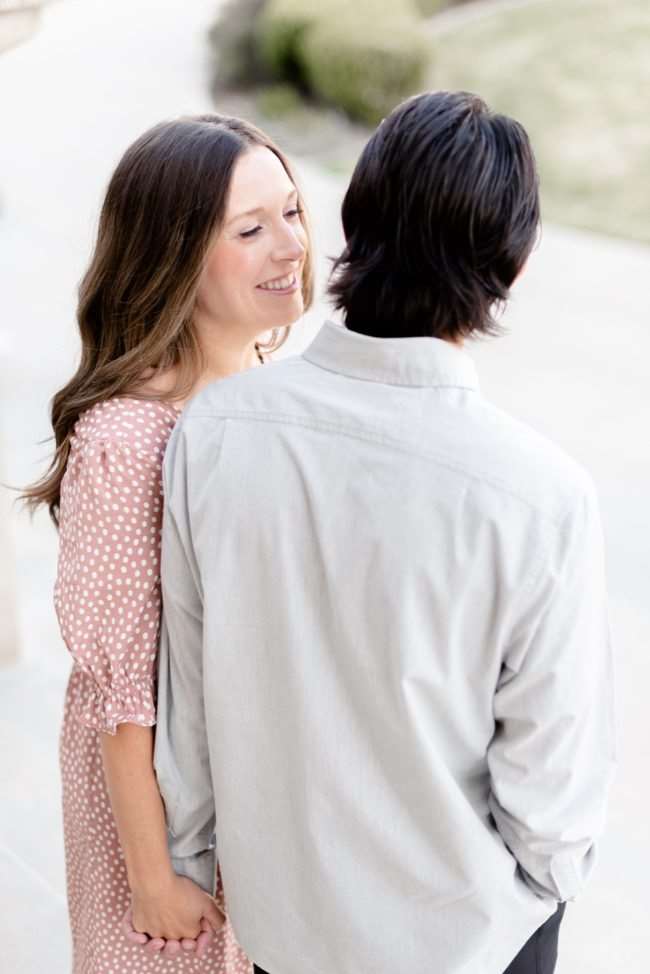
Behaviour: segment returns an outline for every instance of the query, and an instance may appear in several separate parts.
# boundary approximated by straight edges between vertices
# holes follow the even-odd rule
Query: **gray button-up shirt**
[[[202,392],[186,410],[171,438],[166,456],[162,578],[164,608],[155,760],[177,869],[211,887],[217,855],[236,936],[254,961],[274,974],[394,974],[434,970],[446,974],[500,974],[557,902],[577,895],[591,868],[613,761],[612,692],[600,523],[592,483],[582,470],[553,445],[481,398],[473,363],[462,349],[437,339],[378,340],[327,323],[304,355],[216,383]]]

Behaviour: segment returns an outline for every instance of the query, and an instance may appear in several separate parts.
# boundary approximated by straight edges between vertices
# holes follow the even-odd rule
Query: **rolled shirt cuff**
[[[216,849],[210,849],[192,856],[180,857],[171,856],[172,868],[177,875],[187,877],[211,895],[214,896],[216,891]]]

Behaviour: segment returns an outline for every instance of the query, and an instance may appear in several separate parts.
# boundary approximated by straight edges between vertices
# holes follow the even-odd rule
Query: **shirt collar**
[[[476,368],[472,360],[461,347],[440,339],[425,337],[393,338],[389,339],[371,337],[350,331],[342,325],[327,321],[303,354],[306,360],[319,367],[358,379],[396,385],[411,386],[455,387],[477,390],[479,386]]]

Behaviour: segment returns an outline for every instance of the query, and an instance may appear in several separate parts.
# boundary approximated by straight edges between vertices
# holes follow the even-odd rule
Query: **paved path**
[[[607,534],[614,629],[620,657],[621,766],[600,871],[588,893],[568,913],[558,974],[645,974],[649,943],[645,908],[650,860],[646,811],[650,797],[645,770],[650,763],[646,694],[650,681],[650,610],[646,592],[650,566],[646,508],[650,487],[650,399],[647,392],[650,250],[548,227],[508,314],[509,337],[473,346],[486,394],[561,443],[590,468],[598,482]],[[164,116],[209,109],[204,34],[217,6],[213,0],[111,0],[65,0],[45,10],[43,28],[33,41],[0,57],[3,136],[0,146],[0,246],[3,254],[0,395],[2,477],[21,483],[39,473],[48,448],[37,443],[48,434],[46,401],[70,374],[76,356],[75,289],[88,257],[102,190],[118,155],[133,137]],[[0,672],[0,940],[11,974],[63,974],[69,969],[58,801],[56,743],[67,660],[56,631],[51,605],[56,537],[43,514],[31,525],[17,514],[9,521],[17,553],[15,572],[23,661]],[[341,241],[337,215],[343,184],[310,166],[301,167],[315,221],[321,257],[335,253]],[[309,340],[323,312],[321,305],[293,339],[293,351]],[[39,924],[39,937],[22,935],[26,911],[31,925]],[[0,572],[12,562],[3,547]]]

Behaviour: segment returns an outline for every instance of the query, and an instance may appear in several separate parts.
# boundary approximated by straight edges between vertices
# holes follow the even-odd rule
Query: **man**
[[[346,243],[330,288],[346,326],[327,323],[304,355],[215,384],[198,396],[179,423],[168,447],[163,552],[164,634],[161,658],[157,764],[178,870],[211,887],[217,856],[235,933],[250,957],[268,974],[552,974],[564,902],[578,895],[591,870],[613,762],[612,688],[599,517],[590,478],[559,450],[482,399],[464,339],[496,330],[491,315],[523,268],[536,240],[539,218],[537,175],[527,135],[517,122],[491,112],[473,94],[423,94],[399,106],[377,129],[360,158],[342,207]]]

